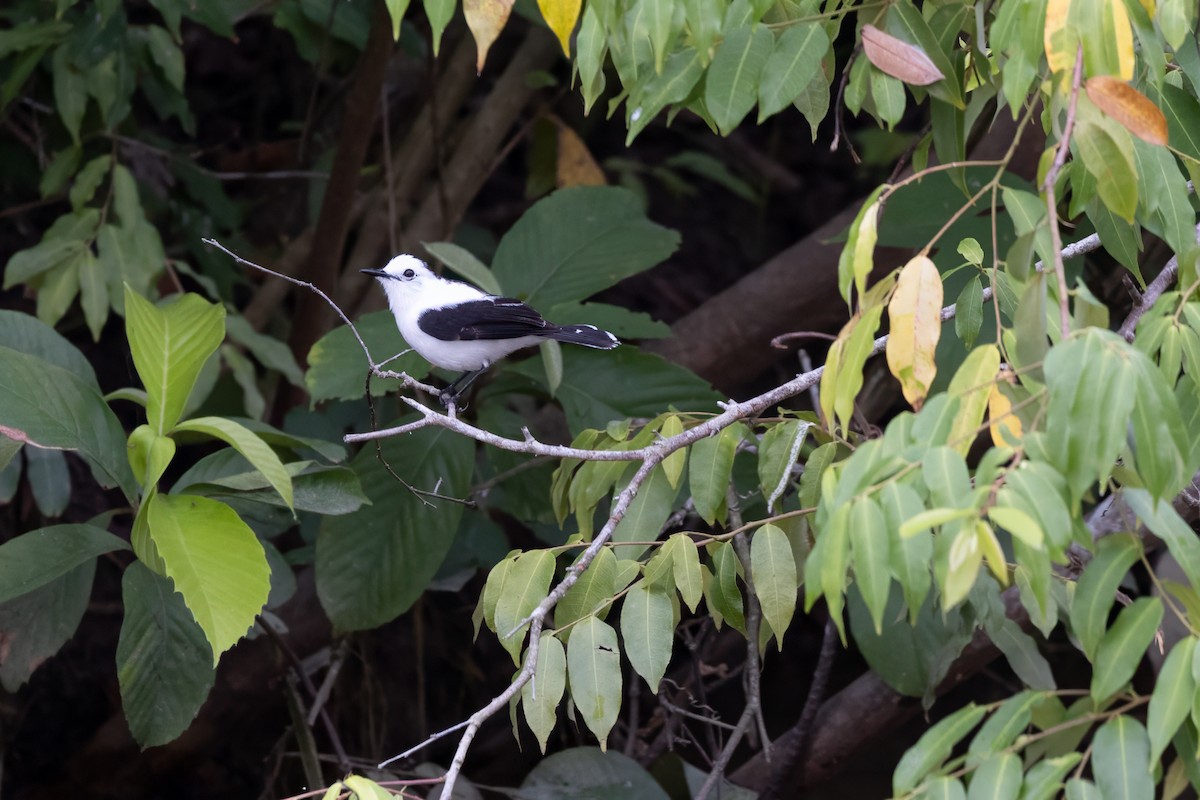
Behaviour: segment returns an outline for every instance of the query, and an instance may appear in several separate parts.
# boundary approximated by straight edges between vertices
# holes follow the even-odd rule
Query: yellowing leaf
[[[1000,447],[1014,447],[1018,446],[1023,435],[1021,423],[1018,417],[1012,413],[1012,404],[1008,397],[1003,394],[997,385],[993,385],[988,397],[988,415],[991,422],[990,431],[993,443]]]
[[[1048,63],[1053,73],[1059,73],[1072,69],[1075,57],[1074,37],[1068,36],[1066,24],[1071,0],[1048,0],[1043,37],[1043,44]]]
[[[1097,76],[1089,79],[1085,86],[1088,98],[1107,115],[1144,141],[1154,145],[1166,146],[1168,142],[1168,128],[1167,121],[1162,111],[1144,95],[1126,83],[1110,76]]]
[[[881,71],[908,84],[922,86],[931,84],[943,79],[944,75],[922,49],[890,35],[868,23],[862,30],[862,41],[864,52],[871,63]]]
[[[890,371],[900,382],[906,400],[916,409],[920,409],[936,374],[935,353],[941,330],[940,312],[943,300],[943,287],[940,275],[935,265],[927,256],[916,256],[905,265],[900,273],[896,288],[888,307],[890,334],[886,348],[886,357]]]
[[[538,0],[538,6],[545,20],[552,31],[558,38],[565,54],[570,57],[570,37],[579,16],[583,0]]]
[[[874,250],[877,239],[877,225],[879,206],[877,200],[869,206],[864,213],[859,225],[853,252],[853,266],[855,286],[861,298],[866,289],[866,282],[873,267],[873,258]]]
[[[1000,544],[992,528],[985,522],[977,519],[975,527],[979,548],[985,562],[1000,583],[1005,586],[1008,584],[1008,573],[1006,561]]]
[[[477,46],[477,72],[481,73],[488,51],[505,25],[512,9],[513,0],[463,0],[463,9],[466,20]]]
[[[1124,4],[1124,0],[1108,0],[1114,28],[1118,72],[1118,76],[1125,81],[1132,80],[1134,75],[1135,57],[1132,29],[1127,10]]]
[[[949,384],[948,393],[961,398],[959,409],[955,417],[947,444],[965,456],[975,438],[975,432],[981,421],[1000,363],[999,349],[993,344],[979,346],[967,356]]]
[[[571,186],[588,185],[604,186],[607,182],[603,171],[590,152],[586,145],[574,130],[561,123],[558,127],[557,148],[556,177],[557,187],[562,188]]]

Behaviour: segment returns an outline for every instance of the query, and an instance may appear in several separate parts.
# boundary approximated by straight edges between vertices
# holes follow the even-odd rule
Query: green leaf
[[[71,236],[57,235],[52,237],[48,230],[39,244],[16,253],[8,261],[4,270],[3,289],[9,289],[37,276],[77,260],[86,247],[86,243],[82,239]],[[86,216],[94,222],[95,209],[90,209],[83,215],[66,215],[59,219],[72,220]]]
[[[105,553],[130,549],[126,542],[102,529],[91,524],[65,524],[38,529],[11,539],[0,546],[0,604],[36,589],[60,577],[76,567]]]
[[[914,623],[931,586],[930,564],[933,552],[932,534],[919,532],[907,537],[889,535],[891,571],[902,588],[910,620]],[[911,486],[891,480],[881,489],[878,500],[884,512],[888,531],[899,531],[903,520],[907,520],[918,514],[923,507],[922,499]]]
[[[97,480],[107,488],[119,486],[131,504],[138,493],[125,454],[125,436],[120,424],[93,384],[58,366],[0,345],[0,436],[39,447],[79,451],[89,463]]]
[[[1200,102],[1185,90],[1165,82],[1162,87],[1161,108],[1168,122],[1169,146],[1178,151],[1193,162],[1200,162]]]
[[[758,597],[763,615],[775,635],[778,647],[782,650],[782,644],[796,607],[798,586],[797,569],[790,542],[782,529],[771,523],[760,527],[754,532],[751,544],[751,572],[755,592]]]
[[[1082,157],[1082,164],[1096,181],[1100,199],[1115,215],[1131,223],[1137,210],[1138,198],[1138,176],[1134,160],[1132,139],[1126,130],[1118,126],[1104,126],[1082,120],[1075,130],[1073,141]]]
[[[1141,556],[1141,544],[1135,537],[1128,534],[1115,534],[1101,539],[1095,556],[1087,566],[1076,587],[1070,610],[1071,628],[1087,656],[1097,664],[1097,648],[1104,634],[1107,620],[1118,587],[1131,566]]]
[[[620,620],[621,632],[627,658],[635,671],[644,678],[653,693],[657,694],[659,686],[670,660],[674,641],[674,618],[671,597],[662,589],[644,580],[635,583],[630,587],[624,598]]]
[[[966,800],[1017,800],[1023,777],[1020,759],[1014,753],[993,753],[982,762],[972,775]]]
[[[724,40],[718,48],[707,73],[705,89],[705,102],[722,135],[729,135],[756,103],[760,79],[774,46],[774,36],[764,24],[742,26],[726,32]]]
[[[690,611],[694,612],[702,596],[703,588],[702,572],[700,567],[698,545],[685,533],[677,533],[670,538],[669,545],[672,549],[673,569],[673,579],[682,599]]]
[[[799,457],[800,452],[812,424],[791,418],[770,428],[759,443],[758,462],[758,476],[763,497],[767,499],[768,512],[773,511],[779,499],[783,495],[790,480],[792,469]]]
[[[443,32],[453,17],[458,4],[456,0],[423,0],[423,6],[430,25],[433,39],[433,52],[435,57],[438,55]]]
[[[547,309],[543,309],[543,315],[547,320],[565,325],[584,323],[591,324],[610,332],[622,339],[629,338],[645,339],[664,338],[671,335],[671,327],[665,323],[652,319],[649,315],[619,306],[593,302],[585,303],[569,302],[559,304]]]
[[[1053,690],[1057,688],[1050,664],[1040,652],[1034,639],[1022,630],[1020,625],[1006,617],[1000,620],[989,620],[985,625],[985,629],[992,642],[1001,650],[1010,666],[1022,683],[1032,689]]]
[[[68,505],[72,489],[70,476],[64,454],[59,451],[31,447],[24,451],[26,467],[25,475],[31,489],[36,506],[44,517],[59,517]]]
[[[157,231],[150,223],[143,222],[130,227],[107,224],[101,226],[97,238],[97,248],[99,261],[106,278],[110,305],[120,313],[124,313],[124,293],[126,284],[136,294],[147,295],[156,276],[162,271],[165,260],[162,243]]]
[[[965,285],[956,302],[955,330],[956,334],[968,350],[972,348],[982,326],[983,309],[982,286],[979,277],[975,276]]]
[[[1065,796],[1066,800],[1103,800],[1102,796],[1098,788],[1090,781],[1079,778],[1072,778],[1066,783]]]
[[[890,585],[889,564],[889,538],[884,515],[879,505],[868,496],[854,503],[850,516],[850,539],[856,582],[869,611],[877,634],[882,632],[884,611],[888,601]]]
[[[559,631],[565,629],[563,637],[567,642],[573,628],[567,628],[572,623],[594,613],[602,619],[606,614],[609,603],[617,590],[614,588],[617,580],[617,560],[611,548],[603,548],[596,555],[587,569],[571,587],[555,608],[554,617],[556,627]]]
[[[1081,753],[1076,752],[1054,758],[1049,758],[1033,766],[1027,774],[1021,800],[1049,800],[1057,796],[1062,786],[1062,779],[1068,771],[1078,763],[1082,757]],[[1087,730],[1082,726],[1081,734]]]
[[[584,12],[579,31],[576,37],[576,64],[578,69],[584,103],[584,113],[588,114],[605,87],[605,81],[603,68],[607,49],[607,42],[604,28],[593,4],[588,4]]]
[[[155,574],[138,561],[126,567],[122,582],[124,617],[116,654],[117,672],[125,715],[134,738],[144,748],[173,741],[188,728],[211,689],[215,678],[214,659],[204,632],[193,618],[181,595],[174,590],[169,579]]]
[[[987,709],[971,703],[941,720],[924,733],[915,745],[907,750],[897,765],[893,775],[893,794],[898,795],[906,794],[918,786],[920,782],[948,758],[954,746],[968,734],[986,713]]]
[[[154,25],[149,25],[144,27],[149,52],[154,62],[162,71],[168,83],[178,92],[183,92],[185,73],[184,55],[169,33],[164,28]]]
[[[303,388],[305,384],[304,374],[285,342],[254,330],[244,317],[235,314],[226,318],[226,332],[230,340],[243,346],[265,367],[280,372],[292,385]]]
[[[540,638],[537,662],[533,678],[522,687],[522,707],[526,721],[538,741],[541,752],[545,754],[547,741],[557,721],[557,708],[566,688],[566,657],[563,645],[552,633],[543,633]]]
[[[64,125],[76,144],[80,143],[80,126],[87,106],[87,93],[86,84],[83,74],[73,67],[71,47],[64,43],[55,50],[51,61],[55,102]]]
[[[1086,214],[1100,236],[1104,249],[1131,272],[1142,287],[1146,286],[1141,274],[1138,255],[1142,249],[1142,240],[1139,227],[1119,218],[1098,198],[1094,198],[1087,205]]]
[[[839,292],[848,305],[851,305],[851,287],[856,286],[861,296],[865,283],[874,266],[873,257],[874,249],[877,239],[877,224],[879,208],[877,200],[885,187],[880,185],[864,201],[849,227],[847,240],[839,256],[838,271]]]
[[[293,505],[293,490],[291,478],[277,454],[257,435],[238,423],[226,418],[210,416],[187,420],[175,426],[172,433],[197,433],[224,441],[244,456],[255,469],[259,471],[276,491],[290,509]]]
[[[1090,329],[1051,349],[1045,360],[1045,372],[1050,399],[1046,423],[1046,449],[1051,461],[1067,479],[1072,501],[1077,502],[1092,484],[1106,480],[1119,453],[1125,445],[1126,433],[1137,391],[1137,369],[1128,344],[1113,332]]]
[[[1153,798],[1155,794],[1155,783],[1151,773],[1149,754],[1149,740],[1145,729],[1137,720],[1125,715],[1118,715],[1107,722],[1096,731],[1093,741],[1092,767],[1094,778],[1103,798]]]
[[[997,754],[1010,748],[1020,734],[1029,726],[1033,708],[1047,696],[1042,692],[1024,691],[1016,694],[1006,700],[994,711],[972,739],[969,745],[967,761],[968,766],[978,765],[992,758]]]
[[[487,293],[495,295],[503,295],[504,291],[493,272],[469,251],[458,245],[448,242],[437,242],[433,243],[423,243],[424,248],[448,268]]]
[[[1168,549],[1183,571],[1193,588],[1200,588],[1200,542],[1191,528],[1179,515],[1169,502],[1155,501],[1145,490],[1129,487],[1124,493],[1130,506],[1150,531],[1166,543]]]
[[[1197,638],[1189,635],[1176,642],[1163,662],[1158,674],[1148,708],[1147,724],[1149,741],[1149,760],[1151,764],[1158,762],[1180,726],[1187,717],[1196,693],[1196,684],[1193,672],[1193,661]]]
[[[685,102],[704,73],[704,54],[692,48],[686,48],[678,52],[671,54],[661,72],[651,76],[644,86],[635,88],[636,93],[629,101],[635,105],[629,109],[629,128],[626,140],[626,146],[630,145],[640,132],[654,120],[663,109],[670,105]]]
[[[322,466],[306,461],[285,464],[286,473],[291,476],[294,494],[294,509],[326,515],[339,515],[351,513],[371,502],[362,492],[358,477],[350,468]],[[201,494],[224,500],[250,501],[278,507],[287,507],[282,498],[258,470],[234,473],[226,477],[213,477],[202,482],[184,483],[182,479],[172,487],[171,493]],[[244,462],[233,450],[225,450],[213,455],[229,454]]]
[[[1155,636],[1163,615],[1162,601],[1157,597],[1144,597],[1138,599],[1119,613],[1117,619],[1097,647],[1090,693],[1099,705],[1128,683]]]
[[[90,249],[85,249],[82,253],[82,258],[79,264],[79,272],[81,303],[87,325],[94,341],[99,341],[100,335],[109,313],[109,302],[104,273],[101,266]]]
[[[5,640],[4,657],[0,661],[0,685],[8,692],[15,693],[41,664],[56,653],[73,636],[88,606],[94,578],[96,560],[92,558],[76,565],[62,574],[30,591],[0,604],[0,630],[4,631]]]
[[[737,572],[738,560],[730,543],[726,541],[709,546],[708,550],[713,566],[712,581],[705,586],[705,598],[710,611],[739,631],[745,632],[745,623],[742,594],[737,584]]]
[[[517,793],[523,797],[540,798],[559,798],[571,793],[580,798],[629,798],[633,800],[668,800],[669,796],[647,770],[632,759],[616,751],[605,752],[593,746],[579,746],[561,751],[539,761],[526,777]]]
[[[829,37],[819,22],[800,22],[787,29],[775,44],[774,48],[763,69],[761,82],[758,88],[759,98],[759,124],[788,105],[800,95],[814,78],[821,76],[821,63],[830,45]]]
[[[411,0],[386,0],[386,5],[392,24],[393,40],[398,41],[400,34],[401,23]]]
[[[308,354],[309,367],[305,377],[312,407],[325,400],[355,400],[364,397],[369,367],[367,359],[349,327],[344,325],[335,328],[316,342]],[[409,348],[398,331],[393,314],[386,310],[365,315],[354,324],[377,364]],[[418,380],[426,377],[430,368],[427,362],[413,351],[383,366],[388,370],[405,373]],[[378,396],[395,389],[398,384],[372,376],[370,383],[371,395]]]
[[[93,367],[79,349],[51,327],[28,314],[10,310],[0,310],[0,345],[40,359],[72,373],[83,382],[98,389],[98,384]]]
[[[224,338],[224,307],[218,304],[210,304],[198,295],[186,294],[158,308],[127,288],[125,295],[126,329],[135,366],[147,390],[149,423],[159,435],[168,433],[179,420],[203,366]]]
[[[663,468],[659,466],[654,469],[638,490],[637,494],[613,532],[611,540],[614,544],[625,542],[647,542],[656,540],[672,510],[676,490],[671,487]],[[644,544],[617,548],[617,555],[622,558],[637,558],[646,550]]]
[[[361,450],[350,465],[361,481],[362,489],[372,503],[351,514],[323,519],[316,541],[316,582],[321,604],[338,630],[345,631],[378,627],[406,611],[427,588],[453,544],[464,507],[459,504],[433,499],[431,505],[402,486],[380,464],[373,447]],[[411,486],[430,491],[440,483],[439,493],[460,498],[469,490],[475,451],[473,441],[452,432],[427,428],[401,438],[388,439],[382,443],[384,457]]]
[[[214,666],[219,656],[243,637],[265,605],[270,590],[269,569],[263,548],[254,533],[228,505],[207,498],[184,495],[172,496],[159,494],[151,498],[147,517],[152,540],[165,566],[167,576],[171,578],[211,646]]]
[[[687,457],[686,447],[675,452],[663,459],[662,466],[671,487],[675,490],[679,487]],[[683,430],[682,422],[678,415],[670,414],[664,421],[659,433],[665,440],[682,434]]]
[[[513,659],[515,665],[519,666],[523,642],[529,623],[517,626],[547,596],[553,575],[555,560],[552,552],[544,550],[532,550],[520,555],[509,569],[499,590],[495,614],[496,633],[502,645]]]
[[[567,649],[567,667],[572,701],[587,726],[599,740],[601,749],[606,749],[607,737],[616,721],[621,704],[622,688],[620,661],[616,634],[612,627],[593,616],[584,619],[574,628]]]
[[[691,444],[688,469],[689,487],[697,513],[708,525],[716,522],[723,508],[730,482],[735,454],[740,435],[736,428],[726,428],[717,434]]]
[[[679,234],[648,221],[636,196],[624,188],[580,186],[560,190],[533,205],[503,237],[493,261],[493,273],[506,292],[540,308],[585,299],[627,277],[641,272],[665,260],[678,247]]]

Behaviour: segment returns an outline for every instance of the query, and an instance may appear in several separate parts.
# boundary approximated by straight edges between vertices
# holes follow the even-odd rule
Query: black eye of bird
[[[415,277],[416,274],[414,270],[410,268],[411,269],[406,269],[403,273],[403,277],[407,279],[411,279]]]

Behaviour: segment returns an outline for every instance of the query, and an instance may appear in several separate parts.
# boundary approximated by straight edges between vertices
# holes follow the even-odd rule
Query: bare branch
[[[1118,333],[1131,343],[1134,339],[1136,326],[1142,317],[1175,281],[1178,273],[1178,256],[1173,256],[1151,283],[1147,287],[1146,291],[1138,296],[1130,313],[1119,329]],[[1200,240],[1200,225],[1197,225],[1196,232]]]

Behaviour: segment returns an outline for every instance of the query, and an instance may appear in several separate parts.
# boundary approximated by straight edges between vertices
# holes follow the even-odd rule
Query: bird
[[[611,333],[587,324],[558,326],[547,321],[535,310],[519,299],[492,295],[466,283],[442,278],[431,271],[426,262],[412,255],[395,255],[383,269],[360,269],[362,273],[375,277],[383,287],[400,333],[409,346],[434,366],[464,373],[440,393],[440,399],[447,408],[457,404],[462,394],[477,377],[499,360],[518,350],[551,340],[604,350],[616,348],[621,342]]]

